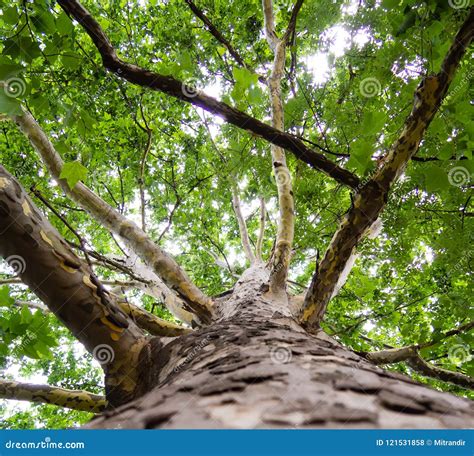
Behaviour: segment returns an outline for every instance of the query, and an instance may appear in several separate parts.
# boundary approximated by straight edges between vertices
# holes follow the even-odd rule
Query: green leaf
[[[365,135],[370,135],[379,132],[384,125],[386,120],[386,116],[381,112],[377,112],[369,111],[364,117],[362,125],[362,130]]]
[[[88,170],[81,163],[77,161],[68,162],[63,165],[60,176],[61,179],[66,179],[67,183],[72,190],[80,180],[85,180]]]
[[[74,30],[74,26],[71,20],[64,11],[61,11],[56,20],[56,27],[59,33],[63,35],[68,35]]]
[[[425,189],[429,192],[434,192],[439,190],[443,190],[450,187],[448,176],[445,170],[436,165],[431,164],[426,166],[428,167],[424,170],[425,185]]]
[[[12,96],[8,96],[5,92],[5,86],[0,83],[0,113],[2,113],[10,115],[14,115],[21,114],[21,105],[19,100]]]
[[[9,307],[13,305],[14,304],[14,300],[10,295],[10,291],[9,287],[5,285],[5,286],[0,287],[0,306],[5,307]]]

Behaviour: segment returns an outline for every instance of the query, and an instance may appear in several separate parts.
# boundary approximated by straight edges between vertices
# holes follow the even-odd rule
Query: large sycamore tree
[[[310,0],[103,0],[1,1],[0,255],[5,259],[0,274],[0,397],[37,403],[22,411],[3,402],[3,427],[68,426],[84,423],[97,428],[219,427],[472,427],[474,410],[468,396],[473,386],[471,282],[472,209],[471,186],[474,127],[472,120],[474,11],[467,0],[391,0],[350,2]]]

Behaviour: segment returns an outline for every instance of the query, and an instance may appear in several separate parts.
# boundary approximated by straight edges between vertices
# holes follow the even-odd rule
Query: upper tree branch
[[[50,404],[75,410],[93,413],[102,413],[107,405],[106,397],[85,391],[70,390],[58,387],[18,382],[0,379],[0,398],[5,399],[27,401],[38,403]]]
[[[209,31],[219,42],[225,46],[231,55],[238,64],[243,67],[246,67],[246,65],[240,54],[236,51],[232,45],[222,34],[214,25],[210,20],[204,13],[203,11],[198,8],[192,0],[184,0],[188,5],[192,11],[205,25]]]
[[[296,32],[296,28],[297,18],[302,6],[304,2],[304,0],[297,0],[293,8],[292,12],[287,29],[283,38],[286,42],[286,46],[291,44],[291,38],[294,34]]]
[[[246,257],[250,264],[253,264],[255,261],[255,257],[253,253],[249,238],[247,226],[241,210],[240,199],[238,193],[238,188],[234,185],[232,185],[232,203],[233,207],[238,223],[241,241],[242,246]]]
[[[53,177],[65,193],[91,214],[97,220],[112,232],[120,236],[125,243],[151,268],[161,277],[168,287],[176,291],[186,304],[188,311],[192,311],[204,322],[210,321],[212,306],[211,300],[200,291],[191,281],[187,275],[170,255],[165,252],[155,243],[134,223],[110,206],[80,181],[72,190],[66,181],[60,178],[63,162],[60,156],[41,128],[29,112],[24,111],[22,115],[14,115],[13,119],[39,154]]]
[[[64,11],[81,24],[94,43],[101,55],[104,67],[132,83],[158,91],[192,104],[220,117],[229,123],[249,132],[291,152],[298,158],[314,168],[322,171],[339,182],[353,188],[357,188],[360,182],[356,175],[334,163],[323,155],[309,148],[304,142],[292,135],[278,130],[218,100],[192,88],[188,87],[182,82],[170,76],[166,76],[123,61],[117,55],[107,36],[98,23],[82,5],[77,0],[57,0]]]
[[[273,171],[275,175],[278,193],[279,215],[277,234],[274,251],[271,262],[270,280],[269,284],[272,291],[285,290],[291,256],[294,234],[295,212],[291,176],[286,161],[285,151],[280,147],[272,144],[271,150]],[[297,16],[303,2],[298,0],[294,7],[290,22],[287,31],[282,39],[279,39],[276,33],[273,11],[273,0],[262,0],[265,22],[265,34],[269,45],[273,52],[274,58],[268,84],[270,96],[270,102],[272,117],[272,126],[279,131],[284,131],[284,114],[282,90],[281,84],[284,75],[288,37],[295,29]]]
[[[405,122],[402,133],[392,146],[383,164],[366,184],[360,187],[352,206],[345,216],[338,230],[334,235],[319,268],[318,274],[314,275],[300,314],[300,319],[304,326],[318,327],[324,315],[328,303],[340,276],[355,247],[376,220],[386,203],[392,185],[402,173],[410,159],[417,151],[424,134],[443,101],[458,66],[474,35],[474,6],[456,36],[442,64],[440,72],[435,75],[425,77],[416,91],[412,110]]]
[[[262,197],[260,197],[260,226],[259,233],[256,245],[256,255],[257,261],[262,261],[262,249],[264,238],[265,232],[266,212],[265,199]]]

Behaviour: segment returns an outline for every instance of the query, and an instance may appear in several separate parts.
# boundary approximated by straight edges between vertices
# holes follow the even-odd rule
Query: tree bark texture
[[[312,334],[308,333],[278,305],[280,297],[271,294],[263,284],[268,280],[268,271],[252,268],[238,283],[233,294],[215,302],[220,315],[213,325],[165,343],[155,355],[150,369],[154,371],[156,386],[152,391],[135,401],[108,412],[89,423],[88,428],[133,428],[138,429],[171,428],[446,428],[456,427],[465,428],[474,426],[474,408],[472,402],[446,393],[439,392],[417,383],[405,376],[385,371],[345,348],[322,331]]]

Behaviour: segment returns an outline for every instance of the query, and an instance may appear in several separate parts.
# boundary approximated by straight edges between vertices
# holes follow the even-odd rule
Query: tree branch
[[[239,65],[246,68],[246,65],[240,54],[236,51],[232,45],[213,24],[203,11],[198,8],[192,0],[184,0],[188,5],[192,11],[204,24],[212,35],[222,44],[226,47],[230,54]]]
[[[152,140],[152,130],[147,128],[147,139],[145,148],[141,159],[140,168],[139,181],[140,199],[141,203],[140,207],[141,215],[142,227],[143,232],[146,232],[146,210],[145,187],[144,180],[146,163],[147,157],[151,148]]]
[[[322,171],[339,182],[353,188],[357,188],[361,180],[353,173],[339,166],[321,154],[307,147],[301,140],[290,134],[278,130],[222,102],[190,87],[175,78],[144,69],[123,61],[118,57],[108,38],[98,23],[82,5],[77,0],[57,0],[65,12],[78,21],[92,40],[101,55],[105,68],[132,83],[158,91],[194,105],[221,117],[229,123],[249,132],[291,152],[299,159],[314,168]]]
[[[4,379],[0,379],[0,398],[10,400],[28,401],[36,403],[50,404],[75,410],[93,413],[102,413],[108,404],[104,396],[99,395],[85,391],[77,391],[51,386],[17,382]]]
[[[474,8],[471,8],[470,13],[457,34],[442,64],[441,70],[438,74],[424,78],[415,93],[413,109],[405,122],[402,133],[392,146],[382,165],[368,182],[360,187],[351,207],[344,217],[338,230],[334,235],[320,265],[318,276],[314,275],[299,316],[301,323],[306,327],[318,328],[323,318],[329,301],[340,276],[355,247],[374,223],[385,206],[391,186],[402,173],[411,157],[416,153],[426,130],[437,112],[444,98],[461,60],[474,35]]]
[[[117,296],[117,303],[124,313],[130,317],[131,317],[138,327],[145,330],[151,335],[163,337],[175,337],[190,333],[192,330],[168,321],[164,320],[149,312],[131,303],[127,300],[119,299]],[[13,303],[17,307],[21,307],[26,306],[32,309],[40,310],[42,312],[46,314],[50,312],[47,306],[41,303],[26,301],[16,301]]]
[[[240,200],[238,193],[238,188],[234,185],[232,185],[232,203],[235,215],[238,222],[239,229],[241,241],[242,246],[246,257],[251,266],[255,261],[255,257],[251,247],[247,227],[245,220],[241,211],[241,207]]]
[[[465,388],[474,389],[474,378],[459,372],[450,371],[433,365],[427,362],[418,354],[407,359],[407,364],[414,370],[425,376],[430,377],[457,385]]]
[[[12,117],[27,138],[42,158],[52,176],[67,195],[90,213],[92,217],[96,219],[112,232],[117,234],[129,247],[133,251],[151,268],[161,277],[168,287],[176,291],[186,304],[187,310],[194,313],[204,322],[210,322],[212,311],[212,301],[200,291],[192,282],[176,261],[151,240],[135,223],[126,218],[116,210],[110,206],[80,181],[72,190],[66,181],[60,178],[63,162],[60,156],[41,128],[29,112],[24,111],[22,115],[16,115]]]
[[[107,397],[126,400],[132,398],[137,386],[139,373],[136,369],[142,348],[148,343],[148,338],[118,306],[115,297],[108,292],[94,274],[87,263],[79,258],[58,232],[40,212],[15,178],[0,165],[0,255],[15,267],[21,279],[48,307],[65,325],[93,356],[98,356],[98,350],[105,355],[102,366],[106,375]]]
[[[152,335],[164,337],[177,337],[192,332],[192,330],[162,319],[151,313],[127,301],[119,300],[118,304],[122,310],[134,320],[138,327],[142,328]]]
[[[263,261],[262,254],[262,249],[264,238],[265,232],[266,212],[265,199],[262,197],[260,197],[260,226],[259,233],[256,245],[256,257],[257,261]]]
[[[461,386],[465,388],[474,388],[474,379],[464,374],[440,368],[425,361],[419,354],[419,349],[426,348],[435,345],[441,340],[448,338],[461,333],[466,333],[474,328],[474,322],[469,322],[454,329],[446,332],[440,337],[426,342],[405,347],[399,348],[393,348],[385,344],[387,348],[381,351],[366,353],[359,353],[364,357],[375,364],[391,364],[401,362],[406,362],[411,368],[425,376],[434,378]]]
[[[284,149],[273,144],[271,148],[273,169],[277,184],[279,208],[279,217],[276,242],[271,264],[270,281],[270,290],[275,291],[285,290],[294,236],[295,212],[291,176],[286,161]],[[265,33],[268,43],[274,54],[273,64],[268,84],[270,95],[270,102],[272,114],[272,126],[279,131],[284,131],[284,118],[283,99],[281,89],[281,83],[284,75],[288,37],[295,29],[297,15],[302,5],[302,1],[298,0],[294,7],[290,22],[284,37],[280,40],[275,31],[275,25],[273,11],[273,0],[262,0],[265,22]]]

